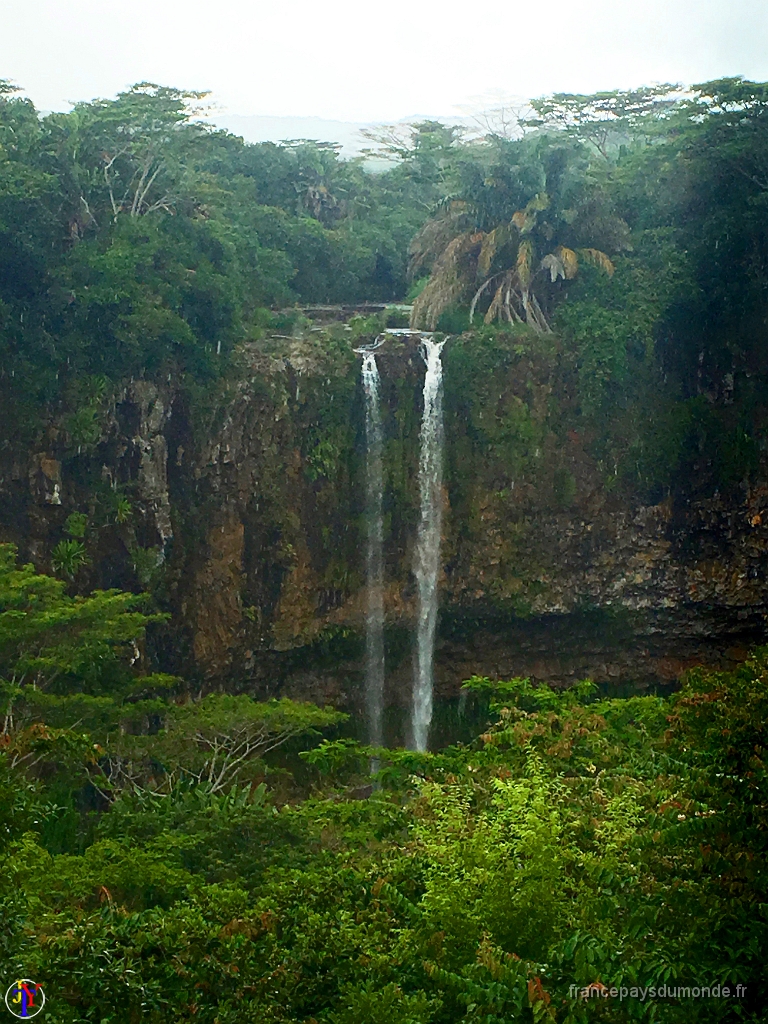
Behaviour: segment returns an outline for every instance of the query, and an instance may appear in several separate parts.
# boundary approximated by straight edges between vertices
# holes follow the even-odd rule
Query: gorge
[[[173,625],[156,630],[151,649],[162,665],[210,687],[221,684],[260,696],[284,695],[356,710],[376,737],[388,708],[387,742],[424,742],[405,725],[413,699],[413,651],[424,656],[416,677],[426,683],[435,610],[436,549],[443,534],[438,586],[442,608],[435,653],[435,692],[439,701],[455,701],[462,681],[475,673],[501,678],[519,674],[563,684],[588,675],[607,687],[664,687],[690,664],[732,665],[760,634],[766,607],[766,486],[757,482],[733,497],[690,498],[668,494],[655,503],[612,490],[567,408],[569,381],[550,342],[518,331],[489,342],[469,334],[451,340],[445,351],[445,482],[442,490],[432,442],[439,439],[437,362],[440,343],[432,343],[432,378],[420,352],[421,334],[403,332],[363,358],[362,379],[345,324],[303,322],[292,337],[246,347],[201,426],[194,427],[183,395],[169,386],[130,383],[104,411],[103,438],[87,453],[5,451],[0,487],[7,538],[18,543],[22,556],[46,564],[61,525],[73,511],[99,514],[81,480],[100,475],[110,492],[130,495],[132,514],[124,523],[106,521],[93,538],[92,562],[80,571],[85,588],[131,584],[137,547],[166,556],[146,577],[159,599],[175,609]],[[384,645],[388,664],[386,693],[382,694]]]
[[[765,601],[764,355],[757,345],[764,301],[755,260],[730,273],[763,244],[755,175],[732,179],[718,143],[733,126],[745,168],[760,160],[761,98],[750,92],[743,123],[715,116],[746,89],[734,80],[702,88],[697,113],[659,87],[632,94],[643,119],[662,133],[652,146],[638,129],[636,149],[593,151],[588,128],[561,130],[563,98],[518,140],[461,141],[455,128],[424,121],[389,172],[373,175],[313,144],[250,146],[193,122],[188,94],[143,86],[79,111],[89,128],[78,151],[99,180],[58,225],[68,176],[26,206],[12,190],[6,197],[9,264],[2,320],[7,354],[0,376],[5,443],[0,451],[0,536],[41,569],[58,572],[78,594],[101,588],[147,589],[170,623],[149,631],[144,664],[180,674],[199,692],[220,686],[261,697],[282,694],[353,709],[372,739],[424,747],[430,693],[448,706],[474,672],[496,678],[519,674],[564,685],[585,675],[613,687],[667,687],[692,663],[731,664],[761,635]],[[173,162],[156,162],[152,190],[185,191],[179,168],[217,183],[209,205],[178,200],[173,217],[140,197],[116,208],[115,187],[140,183],[142,162],[157,153],[153,136],[174,139]],[[50,122],[10,91],[2,109],[16,136],[28,135],[30,148],[8,158],[41,183],[50,172]],[[130,152],[118,149],[122,123],[156,125]],[[453,339],[426,367],[418,346],[433,333]],[[697,196],[708,195],[731,227],[724,235]],[[439,461],[438,367],[442,368],[444,455]],[[119,159],[104,172],[99,162],[111,130]],[[686,130],[663,134],[663,117],[676,108]],[[627,96],[605,99],[618,126]],[[79,127],[65,118],[60,129],[74,146]],[[387,343],[360,357],[385,331]]]

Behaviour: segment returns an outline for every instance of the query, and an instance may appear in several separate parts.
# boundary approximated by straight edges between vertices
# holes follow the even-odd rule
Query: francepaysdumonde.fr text
[[[570,997],[583,999],[600,998],[652,1000],[661,999],[742,998],[746,995],[747,985],[737,984],[732,988],[726,985],[698,986],[667,985],[642,987],[638,986],[606,986],[599,982],[586,986],[570,985],[569,990]]]

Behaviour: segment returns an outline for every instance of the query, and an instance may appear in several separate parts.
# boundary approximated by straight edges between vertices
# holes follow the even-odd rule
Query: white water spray
[[[382,723],[385,661],[384,654],[383,546],[383,466],[382,457],[383,439],[380,400],[380,379],[374,352],[363,352],[362,379],[365,396],[365,417],[367,452],[366,479],[366,512],[367,534],[366,567],[367,593],[366,624],[366,705],[370,746],[380,746],[384,743]]]
[[[440,551],[442,520],[442,473],[443,451],[442,376],[441,352],[444,343],[424,337],[423,350],[427,367],[423,392],[424,407],[420,438],[419,484],[421,509],[416,548],[415,574],[418,588],[418,622],[415,682],[412,715],[412,738],[415,750],[426,751],[433,706],[433,661],[438,605],[437,585],[440,565]]]

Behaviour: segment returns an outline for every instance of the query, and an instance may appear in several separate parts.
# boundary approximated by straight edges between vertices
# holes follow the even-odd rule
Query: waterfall
[[[423,352],[427,366],[423,392],[423,415],[420,438],[419,484],[421,509],[416,548],[415,571],[418,590],[418,624],[415,680],[412,715],[412,738],[415,750],[426,751],[432,714],[433,692],[433,661],[438,605],[437,584],[440,565],[440,550],[442,519],[442,470],[443,448],[442,385],[441,349],[445,343],[423,338]]]
[[[366,616],[366,704],[370,745],[380,747],[383,743],[382,719],[384,682],[384,611],[383,588],[383,527],[382,510],[383,488],[383,468],[382,457],[383,439],[380,400],[380,379],[374,352],[363,352],[362,381],[365,394],[365,420],[367,449],[366,494],[367,547],[366,554],[367,599]]]

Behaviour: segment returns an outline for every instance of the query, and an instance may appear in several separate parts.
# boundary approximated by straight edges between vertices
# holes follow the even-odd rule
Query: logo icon
[[[29,979],[18,979],[8,989],[5,995],[5,1002],[8,1009],[15,1017],[25,1019],[35,1017],[42,1010],[45,1003],[45,996],[41,985]]]

